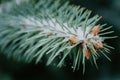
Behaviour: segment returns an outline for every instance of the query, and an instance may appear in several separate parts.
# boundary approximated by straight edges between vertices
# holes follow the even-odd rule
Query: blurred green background
[[[59,69],[53,66],[46,67],[44,64],[37,64],[31,63],[27,64],[23,62],[18,62],[11,59],[7,59],[4,55],[0,54],[0,80],[120,80],[120,37],[119,39],[120,33],[120,0],[70,0],[70,2],[71,4],[80,5],[83,7],[85,7],[88,9],[92,10],[93,14],[98,14],[102,16],[104,16],[103,17],[100,22],[101,23],[108,23],[108,26],[113,25],[113,28],[112,28],[115,32],[115,33],[111,35],[116,35],[119,37],[116,39],[114,39],[107,41],[110,45],[115,47],[115,50],[112,50],[110,56],[112,62],[110,62],[103,57],[99,58],[98,62],[99,70],[98,70],[88,62],[86,65],[86,71],[84,75],[82,73],[82,68],[78,71],[73,72],[71,68],[68,66],[67,66],[63,68]],[[4,3],[11,1],[9,0],[0,0],[0,6]],[[16,0],[18,1],[20,0]]]

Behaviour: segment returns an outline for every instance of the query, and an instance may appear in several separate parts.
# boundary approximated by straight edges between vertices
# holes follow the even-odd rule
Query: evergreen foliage
[[[46,65],[49,65],[53,63],[59,67],[61,67],[66,64],[66,59],[72,60],[72,64],[73,70],[78,69],[79,69],[81,63],[82,65],[83,63],[83,73],[85,70],[85,60],[89,60],[97,66],[97,65],[96,61],[101,54],[102,54],[109,60],[111,59],[106,55],[106,51],[108,53],[111,51],[108,49],[112,48],[113,49],[114,48],[110,46],[105,43],[104,40],[107,39],[115,38],[117,36],[109,37],[103,36],[107,34],[113,33],[113,31],[106,32],[106,30],[110,29],[112,27],[106,27],[105,28],[106,24],[101,25],[97,23],[100,19],[100,18],[102,18],[97,15],[91,17],[91,11],[86,9],[79,6],[70,5],[69,2],[58,0],[32,0],[26,1],[22,0],[20,4],[16,4],[13,2],[14,6],[13,4],[11,8],[9,11],[5,10],[3,10],[0,14],[0,51],[9,57],[13,57],[17,60],[22,60],[28,62],[35,60],[36,64],[44,59],[46,59]]]

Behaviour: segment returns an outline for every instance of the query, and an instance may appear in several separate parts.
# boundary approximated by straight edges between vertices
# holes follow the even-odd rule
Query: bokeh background
[[[113,62],[109,62],[106,58],[102,57],[97,60],[99,68],[98,70],[88,62],[86,65],[86,71],[84,75],[82,73],[82,68],[78,71],[73,72],[71,68],[69,66],[59,69],[53,66],[46,67],[44,64],[39,64],[29,63],[29,64],[22,62],[18,62],[14,60],[10,59],[7,59],[4,55],[0,54],[0,80],[120,80],[120,37],[119,39],[120,33],[120,0],[69,0],[70,2],[70,4],[79,5],[83,7],[85,7],[93,12],[92,14],[98,14],[102,16],[103,17],[100,21],[99,23],[108,23],[108,26],[113,26],[113,28],[112,28],[115,32],[115,33],[111,35],[117,35],[118,37],[118,38],[107,41],[110,45],[115,47],[115,50],[112,50],[110,55],[109,55],[112,61]],[[0,8],[2,4],[8,3],[12,0],[0,0]],[[16,0],[18,1],[20,0]]]

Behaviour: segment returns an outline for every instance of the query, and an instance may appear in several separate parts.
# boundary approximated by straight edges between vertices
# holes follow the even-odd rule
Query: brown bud
[[[88,60],[90,57],[90,50],[87,48],[85,52],[85,56]]]
[[[98,34],[100,31],[100,25],[98,25],[94,26],[94,27],[91,31],[92,34],[93,32],[94,36]]]
[[[101,42],[96,42],[98,43],[94,44],[94,46],[96,49],[100,49],[103,48],[103,43]]]
[[[89,48],[85,49],[83,47],[83,54],[85,54],[86,59],[89,59],[90,57],[90,52]]]
[[[69,38],[69,42],[72,44],[75,44],[77,41],[77,37],[76,36],[72,36]]]
[[[47,35],[48,37],[53,36],[53,34],[49,34]]]

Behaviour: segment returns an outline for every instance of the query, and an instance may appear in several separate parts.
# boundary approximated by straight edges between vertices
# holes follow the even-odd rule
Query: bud
[[[102,42],[98,42],[94,44],[94,46],[96,49],[100,49],[103,48],[103,43]]]
[[[100,31],[100,25],[96,25],[98,26],[94,26],[94,27],[91,31],[92,34],[94,34],[94,36],[98,34]]]
[[[53,36],[53,34],[48,34],[47,37]]]
[[[86,59],[89,59],[90,57],[90,49],[88,48],[84,49],[86,48],[83,48],[83,54],[85,54]]]
[[[72,36],[69,38],[69,42],[72,44],[75,44],[77,41],[77,37],[76,36]]]
[[[87,48],[85,52],[85,56],[88,60],[90,57],[90,50]]]

